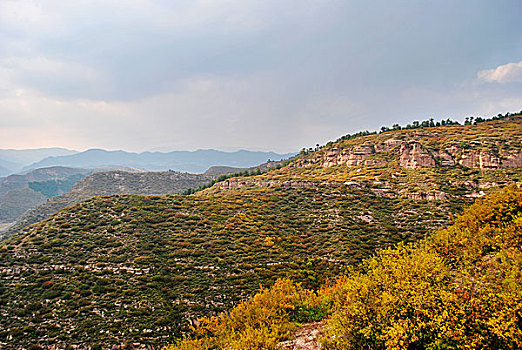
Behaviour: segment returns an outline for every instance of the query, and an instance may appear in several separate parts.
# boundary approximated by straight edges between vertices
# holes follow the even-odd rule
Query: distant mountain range
[[[202,173],[209,168],[213,166],[225,166],[241,168],[246,168],[255,166],[268,160],[276,160],[285,159],[295,155],[295,153],[280,154],[272,152],[265,152],[240,150],[235,152],[226,152],[215,150],[175,151],[166,153],[158,152],[152,152],[134,153],[122,151],[108,151],[100,149],[91,149],[86,151],[69,155],[55,156],[51,156],[27,166],[24,170],[55,166],[63,166],[81,168],[97,168],[107,166],[121,166],[132,167],[152,171],[164,171],[171,170],[183,172],[198,173]]]
[[[48,157],[70,155],[79,152],[62,148],[41,148],[37,149],[16,150],[10,149],[0,149],[0,176],[5,176],[22,171],[24,167]]]
[[[2,165],[0,165],[0,176],[4,176],[8,175],[13,171],[9,169]],[[0,159],[0,164],[4,164],[3,163]]]
[[[0,149],[0,178],[13,174],[31,171],[35,169],[58,166],[74,168],[92,169],[109,168],[107,169],[132,168],[147,171],[165,171],[172,170],[181,172],[202,173],[212,166],[224,166],[238,168],[249,168],[271,160],[279,160],[291,157],[296,153],[281,154],[272,152],[251,151],[243,150],[232,152],[227,152],[210,149],[210,150],[135,153],[123,151],[109,151],[101,149],[91,149],[81,152],[60,148],[42,148],[22,150]]]
[[[100,149],[93,149],[82,152],[78,152],[60,148],[44,148],[27,150],[0,150],[0,225],[0,231],[4,231],[25,213],[30,210],[27,214],[31,219],[21,221],[31,223],[38,219],[45,218],[57,210],[93,195],[126,193],[145,194],[161,194],[182,192],[190,188],[196,188],[211,181],[215,177],[222,174],[247,170],[271,159],[270,164],[276,164],[277,160],[289,158],[294,154],[280,154],[272,152],[257,152],[242,150],[235,152],[226,152],[214,150],[176,151],[167,153],[155,152],[132,153],[123,151],[108,151]],[[151,181],[144,183],[133,183],[134,187],[118,183],[118,190],[111,189],[108,182],[105,187],[81,191],[79,195],[58,197],[55,201],[48,202],[51,197],[62,195],[69,191],[75,183],[93,172],[118,171],[139,173],[165,171],[172,171],[162,175],[142,175]],[[210,173],[193,178],[187,174],[180,174],[181,178],[173,180],[171,172],[203,173],[210,168]],[[157,183],[165,183],[161,189],[157,188]],[[132,179],[134,175],[127,175],[126,179]],[[260,168],[271,166],[263,163]],[[42,209],[34,209],[42,204]],[[93,179],[100,179],[97,174]]]

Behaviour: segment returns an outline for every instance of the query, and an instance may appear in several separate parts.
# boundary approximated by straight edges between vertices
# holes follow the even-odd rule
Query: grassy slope
[[[218,185],[192,196],[120,196],[98,197],[64,210],[22,235],[10,238],[0,248],[0,309],[4,317],[0,318],[0,341],[26,345],[34,343],[116,344],[129,341],[151,344],[167,344],[198,317],[222,311],[253,294],[260,285],[270,286],[281,276],[303,281],[305,287],[316,287],[348,266],[370,255],[378,248],[388,247],[400,241],[414,241],[446,223],[470,201],[465,195],[477,192],[477,188],[464,183],[471,178],[478,184],[486,182],[506,183],[520,177],[520,168],[481,171],[459,167],[411,169],[398,169],[405,175],[395,176],[396,170],[390,166],[348,168],[343,166],[298,168],[289,166],[245,179],[250,184],[235,190],[224,190]],[[453,197],[445,201],[410,200],[400,192],[404,188],[413,193],[420,186],[444,186]],[[481,125],[464,127],[459,132],[484,138],[485,129]],[[310,188],[283,187],[281,183],[288,180],[311,181],[315,184]],[[485,124],[506,130],[497,135],[512,134],[513,122],[499,121]],[[372,136],[376,138],[399,136],[407,131],[401,131]],[[361,189],[341,183],[347,179],[364,185]],[[258,184],[268,180],[280,181],[279,185],[267,187]],[[389,186],[390,195],[379,195],[381,186]],[[361,137],[348,142],[368,142],[372,138]],[[428,136],[431,130],[416,130]]]

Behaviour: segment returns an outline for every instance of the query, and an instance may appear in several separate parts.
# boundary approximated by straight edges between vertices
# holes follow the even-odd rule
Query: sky
[[[157,150],[163,151],[213,148],[223,150],[249,149],[289,152],[334,140],[345,134],[431,118],[462,120],[467,116],[488,116],[522,110],[522,0],[440,0],[436,1],[360,0],[91,0],[0,0],[0,148],[63,147],[78,150],[93,148],[134,151]]]

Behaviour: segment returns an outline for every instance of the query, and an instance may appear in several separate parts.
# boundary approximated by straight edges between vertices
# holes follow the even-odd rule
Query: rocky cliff
[[[489,122],[476,125],[455,125],[439,127],[400,130],[339,140],[311,153],[304,152],[294,159],[285,167],[262,176],[231,178],[216,184],[208,192],[217,192],[271,187],[300,189],[307,188],[342,187],[366,189],[377,195],[390,198],[404,197],[414,200],[447,200],[451,198],[473,198],[483,196],[489,188],[503,186],[512,181],[520,178],[517,174],[522,166],[522,119],[516,116],[509,119]]]
[[[294,167],[311,167],[315,166],[326,167],[343,165],[348,167],[370,165],[384,165],[394,160],[399,160],[400,167],[414,169],[428,167],[461,165],[465,167],[481,169],[491,169],[514,168],[522,167],[522,154],[519,149],[507,150],[494,143],[478,142],[467,144],[450,143],[441,148],[429,147],[413,139],[400,140],[391,138],[383,142],[372,144],[357,145],[345,148],[337,147],[315,153],[311,156],[298,159],[289,166]]]

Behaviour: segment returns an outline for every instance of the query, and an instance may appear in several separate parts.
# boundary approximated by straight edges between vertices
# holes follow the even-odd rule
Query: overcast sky
[[[80,150],[94,147],[134,151],[155,150],[190,150],[202,148],[294,151],[365,129],[374,130],[383,125],[403,124],[432,117],[462,120],[467,115],[487,116],[522,110],[522,0],[357,1],[342,0],[88,0],[0,0],[0,148],[29,148],[57,146]]]

